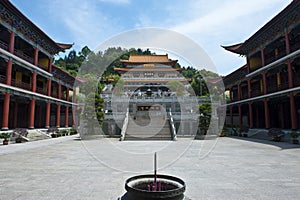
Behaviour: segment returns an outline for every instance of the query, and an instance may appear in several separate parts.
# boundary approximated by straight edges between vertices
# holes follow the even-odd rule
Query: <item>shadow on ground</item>
[[[289,149],[293,149],[300,148],[300,145],[298,144],[293,144],[286,142],[277,142],[269,140],[265,140],[253,138],[243,137],[234,136],[230,136],[230,138],[242,140],[246,141],[255,142],[263,144],[275,146],[281,148],[282,150]]]

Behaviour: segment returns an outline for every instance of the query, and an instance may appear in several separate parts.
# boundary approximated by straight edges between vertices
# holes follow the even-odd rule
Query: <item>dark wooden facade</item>
[[[265,128],[300,129],[300,11],[300,0],[295,0],[260,29],[256,33],[243,43],[224,47],[227,50],[242,55],[246,56],[247,64],[228,75],[223,79],[226,89],[229,93],[230,99],[227,103],[227,119],[225,123],[239,125],[243,124],[247,125],[251,128]]]
[[[27,18],[8,0],[4,0],[0,2],[0,96],[0,125],[3,130],[15,128],[46,128],[51,126],[66,127],[73,125],[72,112],[72,108],[73,102],[69,92],[73,90],[75,78],[52,64],[54,55],[71,47],[73,45],[56,43],[43,32]],[[74,89],[73,95],[76,94]]]

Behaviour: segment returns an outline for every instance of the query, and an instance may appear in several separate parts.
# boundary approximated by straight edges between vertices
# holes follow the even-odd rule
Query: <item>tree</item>
[[[206,135],[208,129],[210,124],[212,108],[211,103],[204,103],[200,105],[199,106],[199,114],[200,112],[199,122],[200,134],[202,134]]]
[[[174,92],[176,92],[176,95],[179,96],[183,96],[184,94],[185,89],[184,88],[184,84],[182,82],[178,81],[169,81],[167,84],[170,89]]]

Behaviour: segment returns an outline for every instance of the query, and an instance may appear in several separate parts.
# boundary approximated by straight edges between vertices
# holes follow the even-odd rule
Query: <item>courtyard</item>
[[[300,175],[300,146],[281,142],[279,143],[259,140],[224,137],[206,140],[192,140],[188,138],[181,138],[177,141],[130,141],[120,142],[114,138],[94,138],[86,140],[81,140],[76,136],[65,137],[26,143],[0,146],[0,177],[0,199],[7,200],[34,199],[91,199],[116,200],[125,194],[124,184],[125,180],[134,175],[145,173],[152,173],[153,164],[152,155],[154,151],[158,153],[158,173],[178,176],[186,182],[186,190],[185,195],[191,200],[207,199],[299,199]]]

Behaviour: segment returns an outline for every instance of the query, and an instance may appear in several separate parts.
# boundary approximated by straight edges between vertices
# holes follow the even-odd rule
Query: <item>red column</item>
[[[61,99],[61,84],[58,84],[58,99]]]
[[[252,106],[252,102],[250,102],[248,103],[249,109],[248,107],[249,111],[249,128],[253,128],[253,113]]]
[[[249,79],[247,80],[248,86],[248,98],[251,98],[251,79]]]
[[[8,126],[9,112],[10,96],[10,94],[9,93],[5,93],[3,107],[3,113],[2,126],[2,130],[8,130]]]
[[[36,87],[37,77],[37,73],[35,72],[33,72],[32,77],[32,91],[35,92],[36,92]]]
[[[57,108],[56,119],[56,127],[60,127],[60,111],[61,105],[59,104],[57,104]]]
[[[240,125],[244,124],[242,122],[242,110],[241,105],[238,105],[239,119],[239,125]]]
[[[36,48],[34,48],[34,65],[37,66],[38,66],[38,58],[39,50]]]
[[[50,96],[51,96],[51,84],[52,80],[51,79],[47,79],[47,95]]]
[[[234,101],[233,100],[232,96],[233,94],[232,93],[232,89],[230,87],[230,102]]]
[[[33,72],[32,77],[32,91],[35,92],[36,92],[36,79],[37,75],[36,72]],[[37,66],[38,66],[38,56],[39,50],[36,48],[34,48],[34,65]]]
[[[74,127],[76,125],[75,120],[76,110],[77,106],[75,105],[73,106],[72,107],[72,126]],[[74,86],[73,91],[73,103],[76,103],[76,89]]]
[[[287,56],[290,52],[290,49],[289,36],[288,32],[285,33],[285,38],[286,52]]]
[[[46,118],[45,127],[48,128],[50,127],[50,116],[51,112],[50,114],[51,107],[51,103],[49,102],[47,102],[46,107]]]
[[[12,73],[12,61],[9,60],[7,63],[6,70],[6,83],[7,85],[11,85]]]
[[[48,72],[51,73],[52,73],[52,65],[53,61],[52,58],[49,58]]]
[[[15,33],[14,32],[10,32],[10,38],[9,47],[9,51],[10,53],[14,53],[14,49],[15,39]]]
[[[266,72],[262,72],[263,82],[263,90],[264,94],[267,94],[267,83],[266,76]]]
[[[69,108],[70,107],[66,106],[65,117],[65,127],[68,127],[69,113]]]
[[[29,128],[32,129],[34,128],[34,120],[35,114],[34,116],[35,112],[35,99],[31,99],[30,104],[29,123]]]
[[[294,95],[292,94],[289,95],[290,99],[290,107],[291,119],[291,123],[292,129],[296,129],[297,128],[296,111],[295,104]]]
[[[69,101],[69,88],[66,88],[66,101]]]
[[[265,128],[269,129],[270,127],[270,120],[269,111],[268,100],[266,99],[264,99],[264,104],[265,118]]]
[[[261,60],[262,66],[265,66],[265,62],[264,49],[261,49]]]
[[[8,61],[7,63],[6,70],[6,83],[7,85],[11,85],[11,81],[12,67],[12,61]],[[15,35],[15,33],[14,32],[10,32],[10,37],[9,48],[9,52],[13,54],[14,52]]]
[[[287,62],[288,68],[288,78],[289,88],[293,88],[293,77],[292,66],[291,61],[289,61]]]
[[[230,106],[230,122],[232,126],[233,124],[233,106]]]

